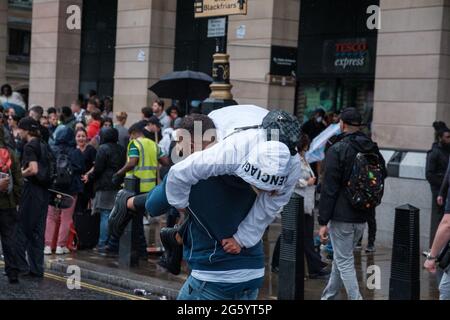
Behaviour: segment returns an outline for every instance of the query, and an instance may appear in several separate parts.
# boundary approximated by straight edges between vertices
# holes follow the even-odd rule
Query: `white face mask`
[[[321,117],[319,117],[316,119],[317,123],[321,123],[323,120],[323,118]]]

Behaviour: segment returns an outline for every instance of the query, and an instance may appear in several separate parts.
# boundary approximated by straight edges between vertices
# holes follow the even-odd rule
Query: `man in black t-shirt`
[[[23,118],[19,123],[19,134],[21,138],[25,143],[21,161],[22,167],[22,174],[24,178],[24,187],[19,209],[19,225],[17,239],[18,262],[20,271],[33,278],[42,278],[44,275],[44,238],[47,209],[49,202],[49,193],[47,189],[40,185],[36,177],[40,170],[39,163],[41,160],[41,139],[39,130],[40,128],[39,123],[31,117]]]

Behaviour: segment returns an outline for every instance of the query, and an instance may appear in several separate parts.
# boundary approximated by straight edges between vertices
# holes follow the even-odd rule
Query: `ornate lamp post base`
[[[208,114],[213,111],[228,106],[237,105],[237,102],[233,100],[233,96],[231,92],[232,87],[233,87],[230,83],[230,70],[229,55],[224,53],[218,53],[213,56],[214,61],[213,64],[213,77],[214,81],[210,87],[212,92],[209,98],[205,100],[202,104],[202,114]]]

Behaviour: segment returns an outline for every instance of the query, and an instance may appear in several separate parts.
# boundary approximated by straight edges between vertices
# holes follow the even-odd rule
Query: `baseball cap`
[[[39,124],[37,121],[30,117],[26,117],[21,120],[20,121],[18,125],[19,128],[26,131],[38,131],[39,129]]]
[[[361,126],[362,124],[362,118],[360,114],[356,108],[347,108],[342,111],[341,116],[341,120],[345,123],[352,126]]]
[[[252,149],[244,162],[239,168],[236,173],[238,176],[251,185],[259,189],[266,191],[275,191],[280,189],[285,186],[289,173],[289,163],[291,158],[291,154],[288,147],[283,143],[276,141],[267,141],[257,145]]]

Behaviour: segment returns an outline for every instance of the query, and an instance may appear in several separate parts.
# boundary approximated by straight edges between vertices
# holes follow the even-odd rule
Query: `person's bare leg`
[[[136,208],[134,206],[134,201],[135,197],[132,197],[128,199],[127,204],[127,209],[134,211],[136,211]]]
[[[183,245],[183,240],[179,233],[176,233],[176,237],[175,235],[176,240],[179,245]]]

